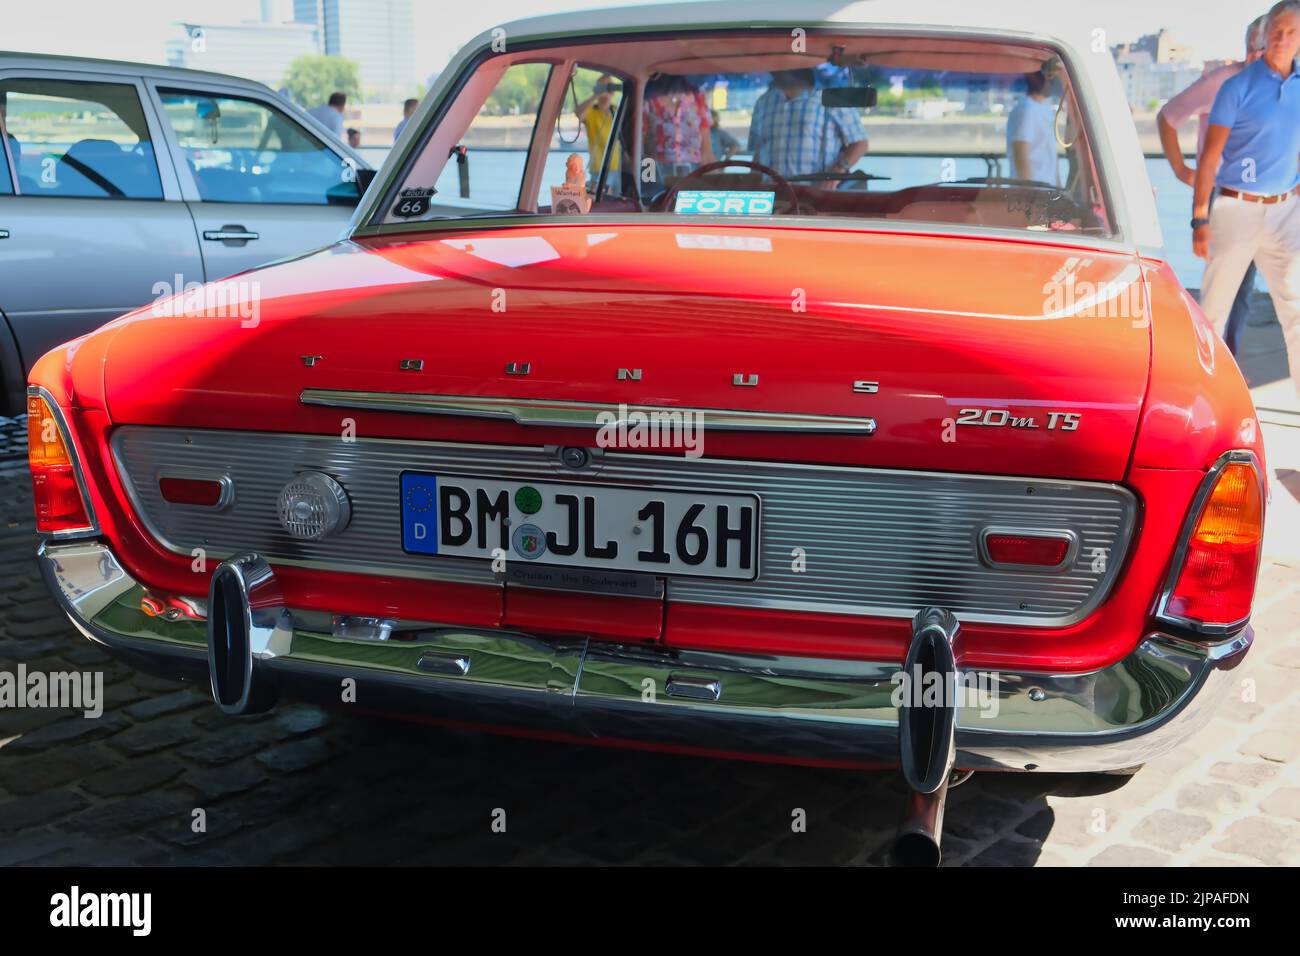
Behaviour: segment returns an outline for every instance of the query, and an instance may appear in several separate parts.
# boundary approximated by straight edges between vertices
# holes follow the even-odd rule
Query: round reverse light
[[[294,476],[283,488],[279,496],[277,506],[279,520],[286,531],[296,539],[317,540],[342,531],[348,524],[350,517],[350,502],[344,489],[330,476],[317,472],[305,472]]]

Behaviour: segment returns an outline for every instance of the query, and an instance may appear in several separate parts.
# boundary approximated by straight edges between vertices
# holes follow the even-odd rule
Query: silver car
[[[27,370],[45,351],[152,299],[332,242],[344,229],[372,173],[368,163],[306,112],[262,84],[225,75],[142,64],[0,52],[0,385],[0,415],[21,409]]]

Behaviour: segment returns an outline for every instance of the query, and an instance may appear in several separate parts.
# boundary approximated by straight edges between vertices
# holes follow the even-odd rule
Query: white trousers
[[[1283,333],[1293,383],[1300,396],[1300,195],[1282,202],[1265,205],[1218,194],[1213,201],[1210,218],[1211,235],[1208,261],[1201,289],[1201,306],[1221,337],[1238,289],[1252,259],[1266,281]]]

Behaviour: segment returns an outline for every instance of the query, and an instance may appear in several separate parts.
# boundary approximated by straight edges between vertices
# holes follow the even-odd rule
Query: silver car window
[[[355,171],[334,151],[283,112],[253,99],[176,90],[159,90],[164,116],[175,132],[181,156],[192,172],[201,199],[208,202],[262,203],[324,205],[339,202],[350,194],[353,205],[356,199]]]
[[[161,181],[145,117],[134,85],[41,78],[0,79],[0,101],[4,102],[8,147],[19,177],[18,190],[22,195],[124,199],[163,199]]]

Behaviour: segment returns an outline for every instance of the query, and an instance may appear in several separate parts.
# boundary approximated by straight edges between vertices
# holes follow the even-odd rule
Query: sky
[[[164,63],[166,40],[177,35],[177,21],[226,23],[259,19],[260,0],[58,0],[42,3],[25,0],[7,0],[0,30],[0,49]],[[1245,27],[1250,19],[1267,9],[1264,4],[1241,4],[1231,0],[1043,0],[1029,5],[1013,0],[971,0],[987,11],[990,23],[1017,23],[1026,9],[1054,16],[1058,10],[1104,28],[1112,45],[1165,27],[1199,59],[1240,58]],[[440,71],[458,47],[482,31],[511,20],[546,13],[638,4],[601,0],[413,0],[417,80]],[[925,0],[916,0],[918,10],[924,12]]]

